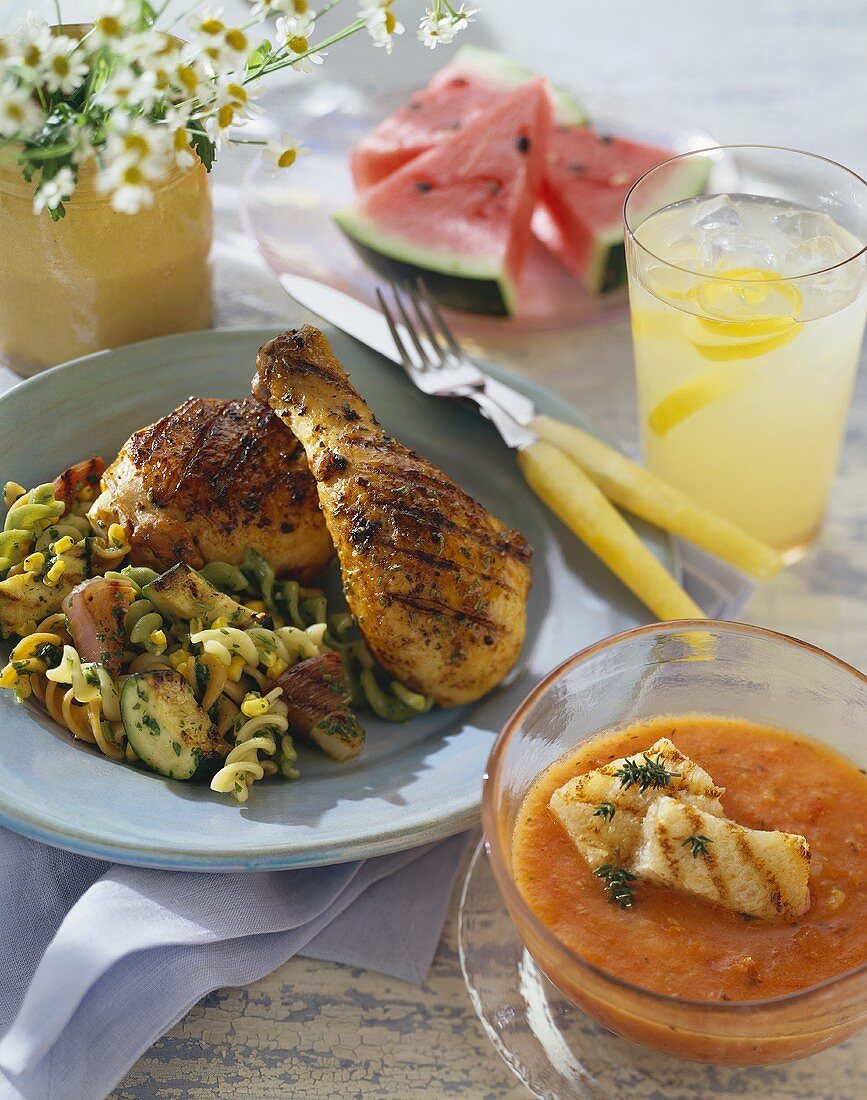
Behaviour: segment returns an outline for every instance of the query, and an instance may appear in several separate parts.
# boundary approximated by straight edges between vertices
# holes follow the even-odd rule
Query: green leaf
[[[261,68],[266,64],[272,53],[273,48],[270,41],[264,40],[250,55],[247,62],[247,70],[248,74],[252,73]]]
[[[153,26],[157,18],[157,13],[153,6],[146,0],[141,0],[140,5],[140,13],[138,21],[138,30],[145,30]]]
[[[201,160],[206,170],[210,172],[216,156],[216,146],[205,131],[198,119],[190,122],[188,129],[190,144]]]

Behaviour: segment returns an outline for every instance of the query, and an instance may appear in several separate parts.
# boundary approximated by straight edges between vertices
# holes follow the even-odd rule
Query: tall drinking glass
[[[648,467],[705,505],[796,559],[818,534],[827,504],[856,372],[867,310],[867,182],[842,166],[816,155],[780,148],[736,146],[684,154],[655,167],[638,180],[627,196],[624,211],[630,300],[642,441]],[[738,167],[739,193],[694,196],[697,181],[723,156],[734,158]]]

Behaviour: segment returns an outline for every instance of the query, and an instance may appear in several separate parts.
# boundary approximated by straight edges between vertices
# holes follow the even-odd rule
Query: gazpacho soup
[[[654,719],[599,736],[549,767],[531,787],[515,823],[512,857],[514,878],[529,907],[565,946],[606,972],[645,989],[677,997],[718,1002],[766,999],[801,990],[867,962],[867,775],[849,760],[807,736],[738,720],[692,715]]]

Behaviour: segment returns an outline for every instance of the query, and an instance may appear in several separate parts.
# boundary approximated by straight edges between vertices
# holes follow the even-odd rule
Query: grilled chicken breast
[[[256,549],[272,563],[279,574],[308,584],[324,569],[334,552],[318,503],[316,489],[303,449],[282,422],[265,406],[249,399],[230,401],[191,397],[172,413],[129,438],[116,460],[104,473],[108,502],[130,533],[132,563],[164,571],[180,560],[195,568],[216,560],[240,564],[248,547]]]
[[[304,445],[318,488],[320,505],[340,561],[347,601],[371,650],[384,669],[415,690],[431,696],[444,707],[478,699],[498,684],[517,660],[525,632],[525,609],[530,580],[530,548],[522,535],[505,527],[433,465],[388,436],[351,384],[323,334],[309,325],[284,333],[260,349],[253,394],[270,405]]]

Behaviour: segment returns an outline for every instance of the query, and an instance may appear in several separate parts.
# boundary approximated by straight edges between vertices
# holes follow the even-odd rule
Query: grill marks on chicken
[[[131,534],[132,562],[164,570],[181,560],[195,569],[215,559],[240,564],[247,546],[255,548],[274,564],[279,573],[309,584],[327,564],[333,552],[303,448],[267,406],[248,399],[229,401],[192,397],[167,416],[132,436],[103,476],[111,502]]]
[[[280,416],[302,443],[318,487],[320,504],[340,561],[347,601],[371,650],[382,667],[415,690],[433,696],[441,706],[456,705],[479,698],[499,683],[516,661],[524,637],[526,601],[530,583],[530,549],[522,534],[507,528],[428,461],[387,436],[366,404],[354,389],[323,334],[308,325],[275,338],[260,350],[253,393]]]

